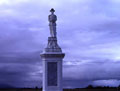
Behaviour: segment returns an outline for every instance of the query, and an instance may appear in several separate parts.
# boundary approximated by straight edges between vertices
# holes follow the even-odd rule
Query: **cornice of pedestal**
[[[43,58],[64,58],[65,54],[63,53],[43,53],[39,55]]]

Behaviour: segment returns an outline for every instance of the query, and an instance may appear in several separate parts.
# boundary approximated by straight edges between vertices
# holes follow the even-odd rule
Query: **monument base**
[[[49,54],[45,53],[43,54],[41,54],[41,55],[43,62],[43,91],[62,91],[62,60],[65,54],[63,53],[56,53],[58,54],[54,53],[53,54],[51,53],[52,54],[48,53]]]
[[[66,54],[62,53],[62,51],[58,44],[57,43],[57,38],[55,37],[48,37],[48,41],[47,48],[45,48],[44,52],[40,55],[43,61],[43,91],[62,91],[62,61],[65,55]]]

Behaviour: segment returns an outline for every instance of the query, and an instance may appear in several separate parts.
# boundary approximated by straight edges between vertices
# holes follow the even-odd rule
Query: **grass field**
[[[120,91],[120,88],[119,90],[117,89],[65,89],[62,91]],[[40,89],[0,89],[0,91],[43,91]]]

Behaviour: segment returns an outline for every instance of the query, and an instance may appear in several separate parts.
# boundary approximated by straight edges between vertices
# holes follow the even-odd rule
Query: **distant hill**
[[[14,88],[16,87],[6,84],[0,84],[0,88]]]

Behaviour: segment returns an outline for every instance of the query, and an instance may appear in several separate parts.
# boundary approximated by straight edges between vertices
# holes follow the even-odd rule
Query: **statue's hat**
[[[50,11],[51,12],[55,12],[55,11],[52,7]]]

